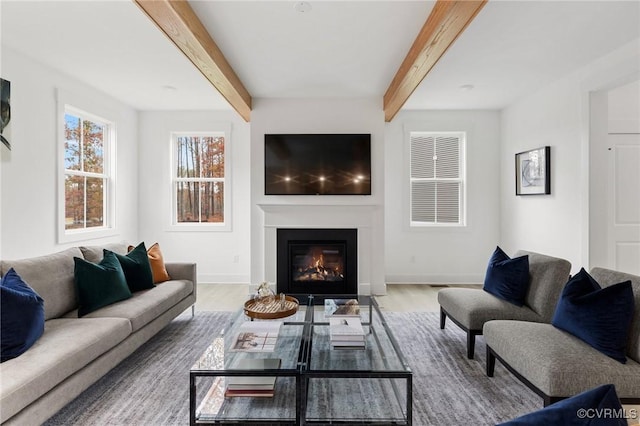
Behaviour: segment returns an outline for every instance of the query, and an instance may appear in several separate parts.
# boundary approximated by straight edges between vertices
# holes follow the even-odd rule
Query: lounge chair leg
[[[467,358],[469,359],[473,359],[474,357],[475,343],[475,334],[470,330],[468,331],[467,332]]]
[[[195,316],[195,304],[191,306],[192,318]]]
[[[550,405],[554,404],[566,398],[562,397],[557,397],[549,396],[545,395],[544,397],[543,395],[543,406],[546,407]]]
[[[440,311],[440,329],[444,329],[445,327],[446,315],[445,311],[444,311],[441,306]]]
[[[486,374],[489,378],[494,376],[495,364],[496,359],[493,353],[489,347],[487,345],[486,356]]]

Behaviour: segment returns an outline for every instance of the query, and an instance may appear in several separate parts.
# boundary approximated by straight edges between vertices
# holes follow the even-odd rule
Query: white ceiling
[[[303,13],[297,12],[292,1],[192,1],[191,4],[250,93],[254,98],[377,97],[381,98],[433,6],[433,1],[338,1],[308,0],[313,9]],[[510,1],[490,0],[405,104],[405,109],[500,109],[539,87],[587,64],[620,46],[640,37],[640,1]],[[96,1],[26,1],[0,0],[1,40],[2,44],[89,84],[140,110],[231,109],[227,103],[179,50],[167,39],[131,0]],[[474,85],[474,90],[461,90],[460,85]]]

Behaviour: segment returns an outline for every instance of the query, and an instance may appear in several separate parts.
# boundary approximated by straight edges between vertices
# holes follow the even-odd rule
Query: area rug
[[[449,324],[445,330],[439,330],[439,314],[430,312],[412,313],[385,312],[385,316],[413,372],[413,413],[414,425],[446,425],[459,424],[492,425],[540,408],[543,401],[498,364],[494,378],[485,376],[485,346],[481,335],[476,341],[476,360],[466,359],[466,335],[457,326]],[[187,425],[189,421],[189,369],[231,317],[229,313],[215,312],[198,312],[193,319],[188,315],[182,315],[170,323],[167,327],[49,420],[45,425],[111,425],[116,426]]]

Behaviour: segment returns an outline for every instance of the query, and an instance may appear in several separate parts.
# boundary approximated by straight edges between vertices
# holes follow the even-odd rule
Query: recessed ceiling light
[[[311,11],[312,7],[310,3],[303,1],[299,1],[301,2],[297,2],[294,4],[294,8],[297,12],[301,13],[305,13]]]

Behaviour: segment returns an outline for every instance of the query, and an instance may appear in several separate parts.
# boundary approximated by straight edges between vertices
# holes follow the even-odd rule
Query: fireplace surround
[[[357,229],[285,228],[277,228],[276,258],[277,266],[277,291],[288,294],[301,295],[313,294],[319,296],[324,294],[338,295],[358,295],[357,264]]]

